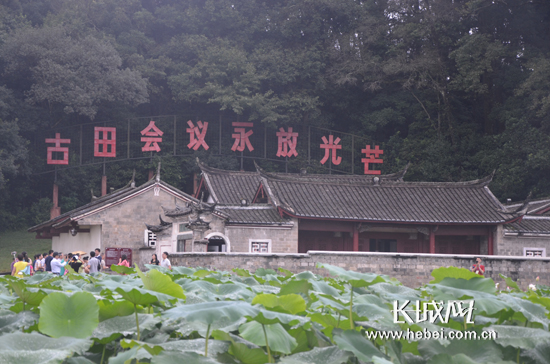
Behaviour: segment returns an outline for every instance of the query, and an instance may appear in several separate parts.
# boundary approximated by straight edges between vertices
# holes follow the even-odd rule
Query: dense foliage
[[[279,363],[293,364],[426,363],[550,363],[550,288],[539,285],[535,291],[523,292],[507,277],[508,291],[498,292],[492,279],[480,277],[462,268],[440,268],[433,271],[433,282],[417,289],[409,288],[386,276],[350,271],[334,266],[322,264],[334,277],[322,277],[307,271],[297,274],[279,268],[279,274],[272,270],[260,268],[254,274],[236,267],[235,274],[174,266],[172,272],[154,265],[146,274],[137,269],[112,266],[128,275],[88,275],[71,273],[63,278],[41,273],[27,278],[3,277],[0,281],[0,354],[4,362],[31,363],[159,363],[242,363],[246,364]],[[448,322],[395,323],[391,310],[395,301],[426,302],[475,299],[473,323],[452,313]],[[369,338],[369,334],[388,330],[454,332],[496,332],[498,338],[489,340],[450,340],[446,339],[418,340]]]
[[[363,0],[286,0],[268,1],[246,0],[7,0],[0,5],[0,215],[0,229],[26,226],[47,215],[53,174],[34,174],[43,168],[32,153],[27,153],[27,143],[50,127],[152,115],[200,115],[201,119],[217,118],[220,112],[230,118],[282,125],[288,123],[328,127],[366,136],[384,146],[383,172],[394,172],[410,161],[409,180],[450,181],[474,179],[498,170],[491,188],[500,199],[522,200],[532,191],[535,198],[550,195],[550,181],[541,177],[549,174],[550,50],[550,3],[545,0]],[[58,177],[64,212],[89,200],[91,187],[98,191],[101,171],[97,166],[62,172]],[[118,188],[126,184],[133,168],[138,169],[138,180],[144,181],[150,162],[127,162],[108,167],[109,183]],[[192,161],[181,160],[164,163],[173,177],[168,181],[185,190],[194,167]],[[214,163],[227,168],[237,166],[230,157]]]

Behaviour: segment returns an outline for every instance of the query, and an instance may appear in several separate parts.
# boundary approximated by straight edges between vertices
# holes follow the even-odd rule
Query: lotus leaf
[[[80,338],[86,338],[90,336],[99,323],[98,317],[99,311],[98,305],[94,296],[87,292],[77,292],[70,296],[59,292],[54,292],[45,297],[40,305],[40,309],[39,330],[43,333],[55,338],[66,336]]]

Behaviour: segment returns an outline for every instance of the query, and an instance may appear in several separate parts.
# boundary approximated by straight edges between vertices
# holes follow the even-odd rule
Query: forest
[[[480,178],[496,172],[490,188],[499,200],[522,201],[531,192],[534,199],[550,196],[550,1],[542,0],[97,0],[3,0],[0,5],[0,231],[25,228],[48,219],[54,178],[59,186],[61,210],[65,212],[90,201],[90,190],[100,191],[102,165],[66,169],[55,174],[45,170],[45,158],[32,146],[53,128],[158,115],[197,115],[202,118],[248,121],[278,127],[293,125],[321,127],[366,137],[385,149],[382,173],[394,173],[410,162],[406,181],[462,181]],[[195,155],[218,168],[239,169],[237,158],[227,155],[216,157],[198,151],[190,158],[162,158],[163,180],[189,193],[191,177],[196,173]],[[119,188],[127,184],[135,169],[137,183],[145,182],[148,170],[156,168],[158,158],[108,163],[109,186]],[[299,163],[292,164],[293,171],[311,167]]]

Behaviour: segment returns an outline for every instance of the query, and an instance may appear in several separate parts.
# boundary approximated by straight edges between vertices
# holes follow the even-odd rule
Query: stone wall
[[[172,207],[176,204],[182,205],[184,201],[175,197],[161,188],[158,196],[155,196],[153,188],[152,188],[128,200],[110,207],[79,220],[79,225],[102,225],[101,232],[101,241],[99,246],[104,253],[106,248],[114,247],[119,248],[128,248],[132,249],[132,257],[134,262],[150,261],[150,255],[156,251],[147,250],[143,251],[139,249],[144,247],[144,237],[145,223],[152,224],[159,224],[159,214],[163,213],[161,206]]]
[[[296,273],[308,270],[318,274],[327,275],[327,270],[314,268],[317,262],[325,263],[360,272],[371,272],[388,275],[397,279],[407,286],[412,287],[417,287],[427,283],[432,279],[431,273],[434,268],[451,266],[469,268],[473,263],[473,256],[467,255],[453,256],[447,255],[359,252],[331,252],[311,251],[307,254],[268,254],[246,253],[194,253],[173,254],[170,258],[173,266],[204,267],[217,270],[230,271],[234,268],[243,268],[253,271],[259,268],[270,268],[276,270],[280,267]],[[497,256],[483,256],[483,262],[486,268],[485,276],[493,279],[497,282],[503,282],[499,277],[499,273],[516,280],[522,289],[527,289],[528,285],[535,282],[536,277],[540,276],[540,284],[550,285],[550,259],[544,258],[532,258]],[[501,283],[501,287],[505,288],[505,284]]]
[[[298,249],[298,224],[295,219],[293,227],[263,227],[225,226],[225,234],[230,241],[231,245],[231,252],[241,252],[246,253],[250,252],[250,240],[269,241],[271,245],[271,253],[297,253]]]
[[[547,258],[550,254],[550,239],[548,235],[514,235],[504,230],[502,225],[500,225],[497,230],[495,249],[495,253],[504,256],[523,256],[524,254],[523,248],[545,248]]]

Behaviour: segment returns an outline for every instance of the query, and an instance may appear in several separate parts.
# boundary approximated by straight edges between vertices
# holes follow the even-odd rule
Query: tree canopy
[[[0,215],[0,227],[26,226],[47,206],[53,175],[35,173],[41,170],[29,144],[45,129],[89,122],[191,112],[198,116],[220,113],[243,120],[282,126],[287,124],[320,126],[369,137],[385,148],[383,173],[395,172],[411,161],[407,180],[454,181],[479,178],[498,170],[490,189],[501,199],[523,200],[531,190],[535,197],[550,196],[550,84],[550,2],[543,0],[342,0],[233,0],[8,0],[0,5]],[[65,211],[90,200],[89,189],[99,189],[100,171],[91,167],[63,172],[57,179],[63,190],[62,206]],[[164,162],[169,182],[184,189],[194,167],[190,159]],[[126,183],[135,167],[142,179],[151,162],[123,163],[109,171],[109,182],[120,187]],[[229,156],[213,162],[226,169],[237,165]]]

